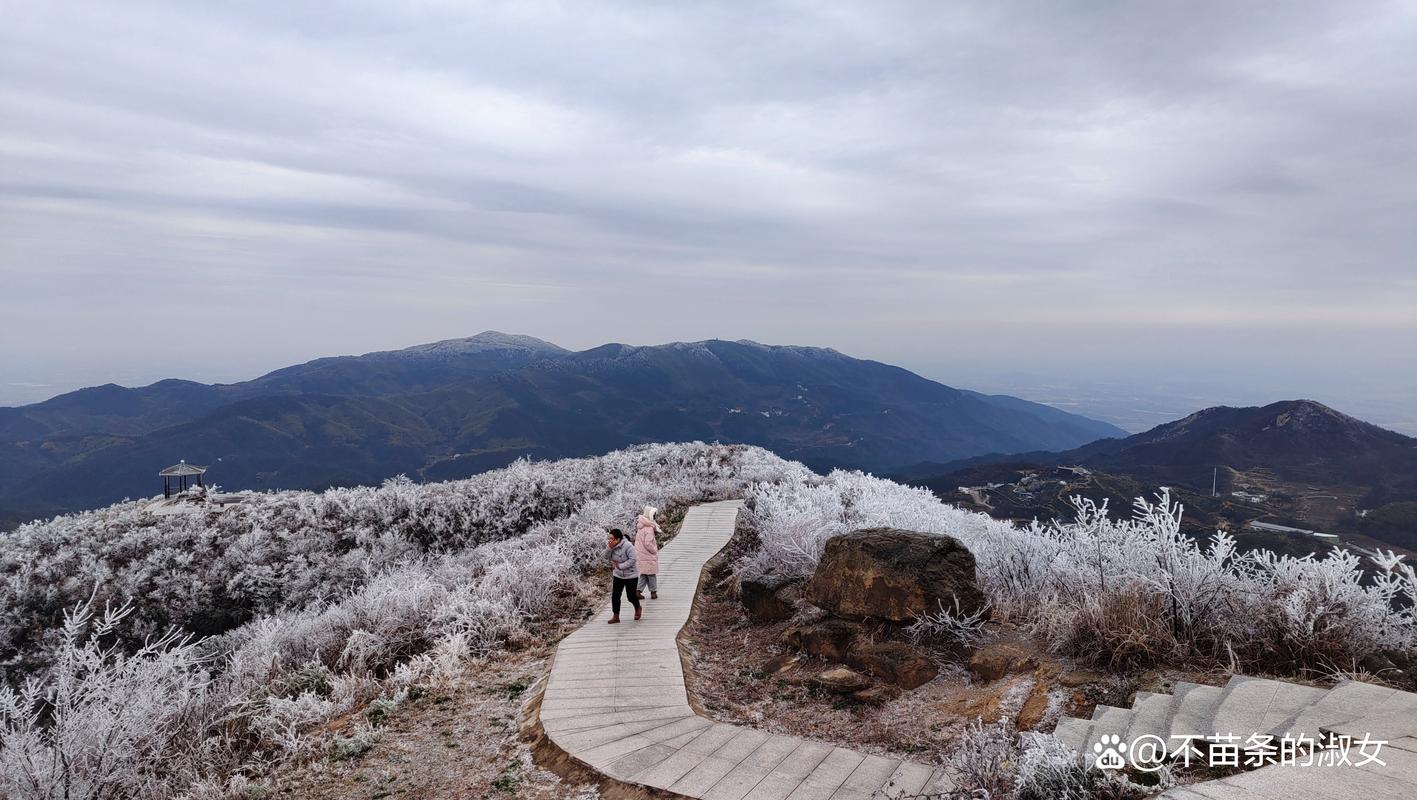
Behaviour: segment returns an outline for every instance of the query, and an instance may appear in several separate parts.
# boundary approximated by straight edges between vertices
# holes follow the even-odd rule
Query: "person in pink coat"
[[[639,569],[639,578],[637,592],[642,600],[644,590],[648,587],[651,599],[657,599],[657,565],[659,548],[656,535],[663,532],[654,519],[657,509],[651,506],[646,506],[636,520],[635,553]]]

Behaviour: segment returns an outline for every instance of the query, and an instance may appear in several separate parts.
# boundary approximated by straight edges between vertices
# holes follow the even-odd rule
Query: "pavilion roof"
[[[204,474],[207,468],[205,467],[188,464],[184,461],[180,463],[162,470],[158,475],[162,477],[199,475]]]

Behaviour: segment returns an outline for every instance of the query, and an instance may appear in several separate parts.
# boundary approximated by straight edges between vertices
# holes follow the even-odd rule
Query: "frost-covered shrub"
[[[764,570],[810,575],[831,535],[858,528],[886,526],[953,535],[971,549],[994,616],[1030,626],[1059,650],[1118,664],[1181,660],[1292,666],[1341,665],[1380,649],[1417,647],[1417,576],[1395,556],[1378,559],[1378,574],[1365,582],[1356,557],[1341,551],[1322,559],[1239,553],[1223,533],[1204,547],[1179,533],[1180,509],[1165,498],[1139,503],[1133,520],[1111,520],[1104,509],[1080,501],[1076,523],[1019,527],[945,505],[929,493],[850,471],[821,477],[756,447],[686,444],[643,446],[595,458],[519,464],[463,481],[420,485],[398,478],[376,488],[267,493],[220,512],[198,500],[184,513],[156,516],[141,501],[25,525],[0,541],[0,797],[10,800],[66,797],[138,798],[219,797],[241,790],[270,763],[326,745],[325,722],[447,674],[553,609],[557,597],[575,592],[589,570],[602,566],[604,528],[629,524],[638,509],[744,496],[761,548],[736,566],[740,576]],[[1030,786],[1062,786],[1071,778],[1051,774],[1048,752],[1020,757],[1035,772],[1014,773],[1015,788],[1025,798]],[[966,636],[977,622],[941,612],[920,628]],[[125,609],[98,619],[88,609],[107,604]]]
[[[1116,667],[1187,661],[1283,670],[1349,664],[1376,650],[1417,648],[1417,577],[1412,567],[1389,553],[1377,560],[1377,575],[1366,580],[1358,557],[1340,549],[1323,558],[1282,556],[1265,551],[1240,554],[1229,536],[1219,532],[1206,544],[1181,533],[1181,508],[1164,494],[1153,502],[1138,499],[1132,520],[1109,518],[1107,508],[1079,498],[1074,523],[1019,527],[945,505],[928,492],[855,472],[836,471],[827,476],[796,476],[754,485],[748,493],[749,516],[761,543],[760,549],[737,566],[740,578],[771,570],[806,576],[813,571],[829,537],[852,529],[885,526],[952,535],[970,548],[995,618],[1022,623],[1046,638],[1057,652],[1088,657]],[[937,618],[920,629],[947,627],[958,621]]]
[[[175,625],[198,635],[218,634],[266,615],[294,611],[342,597],[392,567],[530,534],[539,542],[562,541],[562,555],[578,568],[593,559],[598,535],[585,536],[585,527],[611,521],[622,524],[637,501],[668,505],[739,492],[744,481],[771,480],[778,474],[806,471],[759,449],[694,444],[642,446],[600,457],[549,462],[522,462],[461,481],[417,485],[405,478],[391,479],[379,487],[261,493],[222,511],[200,504],[184,512],[156,516],[147,510],[148,501],[126,502],[104,509],[27,524],[0,538],[0,606],[8,611],[0,621],[0,663],[29,657],[56,636],[66,611],[88,600],[132,605],[126,631],[136,641]],[[523,555],[485,550],[486,566],[460,564],[492,573],[521,569]]]
[[[977,720],[967,726],[952,750],[945,755],[945,768],[959,788],[961,796],[984,796],[996,800],[1128,800],[1146,796],[1155,791],[1133,784],[1121,775],[1106,773],[1078,759],[1076,753],[1053,737],[1029,732],[1017,732],[1007,718],[994,725],[985,725]]]
[[[936,611],[918,616],[914,622],[906,628],[906,635],[917,644],[931,640],[940,640],[972,645],[980,640],[991,611],[987,604],[978,610],[967,614],[962,611],[956,597],[955,603],[947,608],[942,601]]]
[[[423,485],[397,478],[377,488],[268,493],[219,513],[198,503],[190,513],[155,516],[140,501],[30,524],[0,539],[0,653],[8,654],[0,692],[0,796],[12,800],[58,797],[146,798],[220,796],[240,788],[261,766],[320,744],[324,723],[416,684],[454,672],[466,659],[488,653],[508,634],[549,611],[558,595],[573,590],[589,568],[601,566],[604,529],[628,524],[643,505],[666,507],[741,495],[749,483],[809,473],[758,448],[685,444],[643,446],[597,458],[519,464],[464,481]],[[90,632],[90,598],[129,603]],[[165,631],[173,622],[210,636],[197,642]],[[332,752],[351,755],[362,735],[335,744]]]
[[[195,779],[192,741],[204,738],[207,726],[213,722],[203,701],[207,692],[207,665],[194,644],[174,633],[147,643],[131,653],[110,642],[130,610],[110,609],[97,618],[88,604],[66,616],[55,661],[42,676],[33,676],[14,688],[0,685],[0,796],[16,798],[64,798],[155,797]]]

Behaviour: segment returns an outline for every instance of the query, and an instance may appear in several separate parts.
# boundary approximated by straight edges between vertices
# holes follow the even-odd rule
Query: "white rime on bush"
[[[0,797],[7,799],[221,797],[248,785],[279,760],[325,747],[353,756],[357,741],[331,745],[323,723],[419,683],[450,675],[553,609],[557,597],[577,592],[592,569],[603,567],[604,529],[628,524],[645,504],[664,508],[732,497],[744,498],[761,547],[735,567],[740,576],[769,570],[800,576],[811,574],[829,537],[858,528],[887,526],[955,536],[972,551],[994,616],[1031,626],[1057,649],[1119,666],[1166,661],[1255,664],[1295,669],[1345,664],[1378,650],[1417,646],[1417,575],[1396,556],[1384,555],[1366,582],[1357,557],[1340,550],[1323,559],[1239,553],[1223,533],[1204,546],[1180,533],[1180,509],[1165,496],[1138,504],[1133,520],[1109,520],[1105,509],[1080,501],[1076,523],[1022,528],[942,504],[929,493],[851,471],[819,476],[756,447],[693,444],[639,446],[597,458],[518,464],[461,481],[421,485],[399,478],[378,487],[259,494],[224,511],[197,501],[184,514],[152,515],[145,500],[24,525],[0,540]],[[1036,779],[1015,775],[1018,791],[1072,779],[1044,769],[1051,756],[1039,750]],[[977,622],[941,612],[921,624],[966,637]]]
[[[979,641],[983,633],[984,626],[990,616],[990,609],[987,605],[969,614],[964,614],[956,597],[954,604],[948,608],[941,600],[937,611],[917,616],[915,622],[906,628],[906,632],[909,638],[917,643],[931,639],[944,639],[972,645]]]
[[[161,796],[173,778],[190,778],[179,768],[175,775],[150,761],[151,754],[181,751],[193,731],[191,723],[205,691],[204,661],[191,641],[174,633],[146,643],[131,653],[107,642],[129,612],[129,608],[109,609],[97,618],[87,603],[65,617],[56,661],[43,677],[34,676],[22,682],[18,690],[0,685],[0,792],[8,796],[84,800],[114,797]]]
[[[628,525],[642,506],[670,507],[742,495],[748,484],[807,472],[756,447],[686,444],[637,447],[598,458],[517,464],[467,480],[423,485],[396,478],[380,487],[263,494],[220,513],[199,506],[193,513],[154,516],[139,501],[23,526],[0,540],[0,665],[0,725],[0,796],[10,800],[49,798],[218,797],[273,762],[318,745],[321,724],[399,688],[452,673],[465,661],[490,652],[510,633],[547,612],[560,592],[573,591],[591,566],[601,566],[605,528]],[[122,610],[92,621],[93,602],[121,604]],[[170,631],[173,624],[209,636],[198,641]]]
[[[1104,772],[1083,761],[1066,745],[1049,735],[1016,731],[1010,719],[1005,718],[987,727],[978,719],[967,725],[951,750],[945,754],[945,767],[958,787],[956,796],[985,797],[995,800],[1136,800],[1168,787],[1170,773],[1157,773],[1161,785],[1149,789],[1133,784],[1122,775]]]
[[[1376,575],[1365,583],[1360,557],[1340,549],[1323,558],[1282,556],[1267,551],[1239,554],[1231,537],[1218,531],[1207,545],[1181,533],[1181,507],[1163,493],[1154,502],[1138,499],[1132,520],[1109,519],[1106,507],[1076,499],[1076,522],[1019,527],[945,505],[928,492],[855,472],[836,471],[827,476],[799,475],[754,485],[749,493],[750,516],[762,547],[737,567],[740,578],[771,570],[798,576],[811,575],[829,537],[852,529],[885,526],[952,535],[970,548],[995,618],[1020,622],[1045,637],[1058,652],[1086,656],[1115,667],[1174,662],[1257,665],[1276,670],[1333,668],[1377,651],[1417,647],[1417,574],[1396,555],[1384,554],[1376,561]],[[935,616],[933,628],[955,623]]]

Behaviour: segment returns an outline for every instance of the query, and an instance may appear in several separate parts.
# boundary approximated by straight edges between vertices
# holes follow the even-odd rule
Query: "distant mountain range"
[[[1008,517],[1048,516],[1066,509],[1066,495],[1092,489],[1123,503],[1145,490],[1164,485],[1189,489],[1202,521],[1260,519],[1284,524],[1299,523],[1367,536],[1406,547],[1417,547],[1417,526],[1404,521],[1412,514],[1407,509],[1417,498],[1417,440],[1359,420],[1311,400],[1291,400],[1260,407],[1207,409],[1136,435],[1100,440],[1063,452],[994,454],[947,463],[917,464],[897,476],[932,489],[948,499],[961,500],[959,487],[1003,484],[976,497]],[[1211,502],[1212,481],[1219,495],[1238,500]],[[1086,470],[1065,475],[1052,467],[1082,467]],[[1055,492],[1037,488],[1049,481],[1060,484]]]
[[[108,385],[75,391],[41,403],[0,409],[0,525],[157,492],[157,471],[181,459],[210,466],[209,480],[230,488],[306,488],[373,483],[402,472],[421,479],[452,479],[504,465],[519,457],[549,458],[596,454],[640,442],[701,439],[756,444],[819,468],[842,466],[884,472],[921,462],[944,462],[987,453],[1066,449],[1126,433],[1115,426],[1016,398],[955,389],[879,362],[851,358],[833,350],[713,340],[638,348],[614,343],[576,353],[531,337],[488,332],[472,337],[359,356],[324,358],[273,372],[251,381],[223,386],[168,379],[139,389]]]

